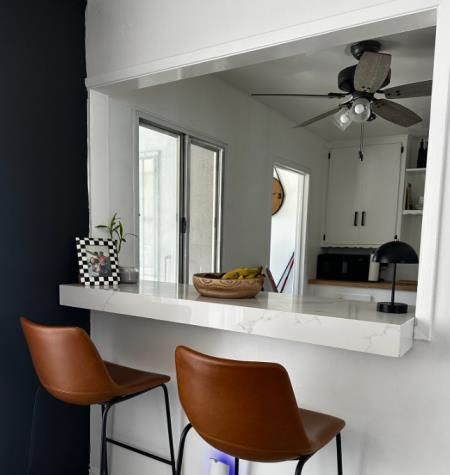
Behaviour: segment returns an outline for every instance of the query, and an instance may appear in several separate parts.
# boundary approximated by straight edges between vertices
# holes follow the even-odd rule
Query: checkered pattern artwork
[[[113,241],[109,239],[97,238],[82,238],[76,237],[76,245],[80,278],[80,282],[86,286],[102,286],[104,287],[115,286],[120,282],[119,274],[118,261],[116,249]]]

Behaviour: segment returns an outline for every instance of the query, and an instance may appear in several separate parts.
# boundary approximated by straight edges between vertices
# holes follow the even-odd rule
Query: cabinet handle
[[[354,217],[354,226],[357,226],[358,224],[358,214],[360,214],[356,211],[355,210]]]
[[[362,213],[361,222],[361,226],[365,226],[366,222],[366,211],[363,211]]]

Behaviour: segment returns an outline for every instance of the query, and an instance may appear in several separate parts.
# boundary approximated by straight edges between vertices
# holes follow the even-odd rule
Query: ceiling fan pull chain
[[[362,121],[361,125],[360,134],[360,143],[359,152],[358,154],[361,161],[363,161],[364,157],[363,151],[364,145],[364,124]]]

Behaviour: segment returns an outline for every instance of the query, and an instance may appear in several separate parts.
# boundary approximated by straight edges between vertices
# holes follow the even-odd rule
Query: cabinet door
[[[361,164],[359,180],[359,197],[358,202],[359,218],[359,244],[376,247],[388,241],[393,240],[397,232],[398,208],[401,166],[401,143],[393,144],[370,145],[364,148],[364,159]]]
[[[358,149],[355,147],[341,148],[332,150],[329,163],[329,167],[325,227],[325,237],[323,243],[326,246],[350,246],[358,244],[358,226],[360,217],[360,213],[357,222],[355,222],[355,214],[358,210],[356,206],[356,202],[358,186],[358,177],[360,165],[360,161],[358,157]]]

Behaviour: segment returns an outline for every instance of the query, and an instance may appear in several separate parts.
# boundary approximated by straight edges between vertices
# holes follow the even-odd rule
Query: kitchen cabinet
[[[349,148],[351,147],[332,150],[329,156],[329,167],[327,193],[326,224],[325,225],[324,244],[335,245],[358,245],[358,227],[354,224],[360,221],[356,205],[357,201],[357,185],[360,165],[360,161],[357,154],[357,148]]]
[[[398,233],[399,215],[399,205],[403,162],[402,157],[402,143],[382,143],[365,146],[362,161],[359,157],[357,145],[333,149],[329,156],[329,167],[324,232],[322,246],[327,247],[339,246],[354,247],[377,247],[383,243],[394,239]]]

